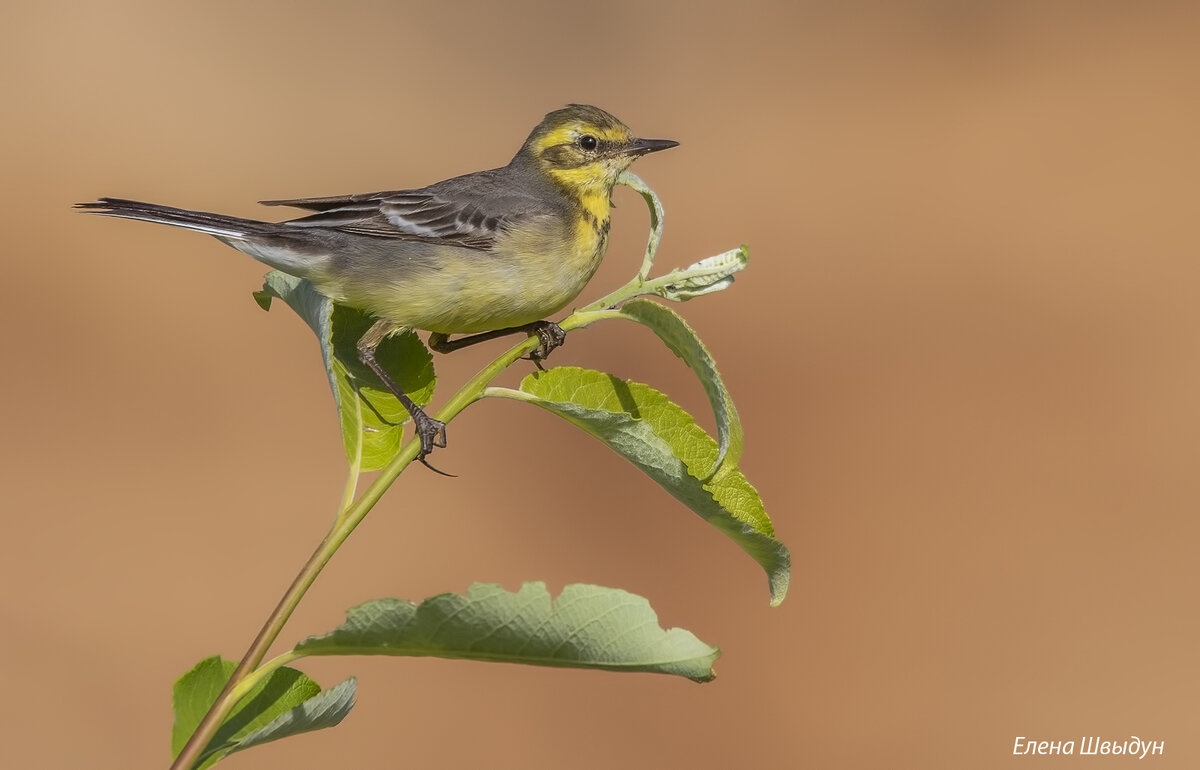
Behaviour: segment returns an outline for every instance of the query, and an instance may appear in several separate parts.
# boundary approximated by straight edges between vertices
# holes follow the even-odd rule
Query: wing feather
[[[295,207],[317,212],[282,224],[302,228],[326,228],[373,237],[443,243],[484,250],[490,248],[499,236],[519,222],[558,213],[544,198],[527,189],[529,183],[515,184],[507,168],[477,173],[444,181],[425,188],[339,196],[263,201],[265,205]]]
[[[376,237],[441,242],[478,249],[488,249],[504,229],[520,216],[517,212],[489,216],[474,202],[451,200],[433,193],[406,191],[401,194],[378,194],[374,196],[346,196],[336,203],[334,199],[304,199],[304,207],[319,213],[282,223],[289,226],[309,228],[327,228]],[[282,205],[297,205],[300,201],[292,201]]]
[[[261,205],[272,206],[286,206],[320,212],[343,207],[381,197],[396,195],[402,195],[407,191],[382,192],[322,197],[273,200],[258,201]]]

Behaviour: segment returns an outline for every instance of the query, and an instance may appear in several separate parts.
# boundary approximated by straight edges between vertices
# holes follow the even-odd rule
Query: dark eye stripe
[[[598,156],[603,156],[619,150],[627,146],[627,141],[597,138],[597,145],[595,150],[585,152],[577,140],[573,142],[550,146],[541,151],[541,155],[548,163],[559,168],[577,168],[596,161]]]

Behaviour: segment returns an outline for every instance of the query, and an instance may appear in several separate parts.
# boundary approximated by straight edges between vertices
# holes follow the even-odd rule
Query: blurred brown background
[[[69,204],[107,194],[266,218],[254,200],[417,186],[507,161],[542,113],[576,100],[605,106],[642,134],[681,140],[682,146],[638,164],[669,210],[661,270],[749,242],[754,261],[732,290],[681,307],[720,360],[749,434],[744,464],[794,556],[793,592],[779,609],[768,609],[764,576],[746,556],[603,447],[546,414],[508,402],[478,404],[454,425],[438,463],[458,480],[413,469],[346,545],[283,634],[282,643],[338,624],[343,608],[378,595],[420,598],[480,581],[612,584],[649,596],[666,626],[682,625],[724,648],[715,683],[431,660],[323,659],[302,666],[325,685],[359,674],[360,705],[341,727],[231,757],[228,767],[832,767],[989,768],[1009,765],[1015,736],[1074,741],[1085,735],[1166,741],[1156,767],[1200,766],[1196,598],[1200,439],[1200,322],[1196,216],[1200,12],[1187,3],[642,4],[175,3],[119,1],[92,4],[8,3],[0,14],[4,117],[3,504],[0,749],[5,767],[166,767],[171,682],[203,655],[237,657],[328,524],[344,472],[331,402],[309,330],[287,312],[262,313],[249,298],[265,269],[215,241],[168,228],[81,216]],[[686,369],[643,331],[601,326],[576,335],[554,359],[652,382],[704,415],[704,397]],[[621,189],[610,256],[584,300],[624,281],[640,259],[647,217],[636,195]],[[446,384],[460,381],[491,356],[479,349],[437,360]]]

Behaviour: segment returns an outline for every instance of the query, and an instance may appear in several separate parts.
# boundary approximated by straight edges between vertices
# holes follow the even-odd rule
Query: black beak
[[[671,148],[676,146],[680,143],[672,140],[658,139],[643,139],[639,138],[634,140],[623,150],[627,154],[637,156]]]

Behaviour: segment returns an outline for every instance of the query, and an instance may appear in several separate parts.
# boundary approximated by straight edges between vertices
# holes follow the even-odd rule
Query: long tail
[[[248,237],[270,235],[278,232],[278,224],[205,212],[182,209],[144,202],[114,198],[101,198],[93,202],[76,204],[76,208],[103,215],[159,223],[198,231],[226,239],[241,240]]]

